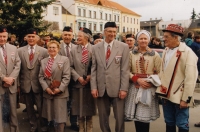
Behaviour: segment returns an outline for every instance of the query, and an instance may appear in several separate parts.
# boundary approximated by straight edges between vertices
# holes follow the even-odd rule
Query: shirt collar
[[[66,48],[68,44],[69,46],[70,49],[71,47],[71,43],[67,44],[65,43],[64,44],[65,49]]]
[[[87,48],[88,46],[88,42],[85,46],[81,45],[82,49],[83,47]]]
[[[55,60],[58,54],[54,57],[54,61]],[[47,58],[52,58],[50,56]]]
[[[35,51],[36,48],[36,44],[33,46],[32,46]],[[31,49],[31,47],[28,43],[28,49]]]
[[[109,43],[107,43],[104,39],[104,47],[108,48],[107,47],[109,44],[111,48],[112,48],[114,41],[114,40]]]

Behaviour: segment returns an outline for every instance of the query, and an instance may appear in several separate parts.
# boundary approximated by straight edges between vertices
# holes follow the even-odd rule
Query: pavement
[[[193,108],[190,108],[190,117],[189,122],[190,132],[200,132],[200,128],[194,127],[194,124],[198,122],[200,122],[200,88],[196,88],[194,93],[194,97],[196,104],[197,105]],[[29,122],[28,120],[27,113],[22,112],[22,111],[25,107],[25,105],[21,104],[19,105],[21,106],[18,110],[17,108],[18,115],[20,132],[29,132],[30,130]],[[164,121],[162,108],[160,104],[160,111],[161,113],[160,118],[157,119],[157,120],[150,123],[150,132],[165,132],[165,125]],[[97,115],[93,117],[93,132],[101,132],[100,128],[99,123],[98,115]],[[125,122],[125,132],[135,132],[134,122],[133,121],[131,122]],[[110,123],[111,131],[114,132],[115,130],[115,121],[114,117],[113,112],[111,112],[110,119]],[[70,124],[68,120],[67,122],[67,126],[65,130],[65,132],[76,132],[69,129]],[[8,124],[4,124],[6,128],[7,128],[8,128]],[[54,132],[53,128],[48,132]],[[4,132],[9,132],[8,129],[6,129],[6,131]]]

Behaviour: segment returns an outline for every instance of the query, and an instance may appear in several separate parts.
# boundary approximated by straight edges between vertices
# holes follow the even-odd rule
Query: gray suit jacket
[[[71,51],[70,61],[71,65],[71,72],[72,78],[75,82],[75,85],[74,83],[73,87],[80,88],[85,87],[83,86],[77,81],[79,77],[83,77],[83,75],[90,75],[91,71],[91,67],[92,51],[92,45],[90,44],[89,43],[87,47],[88,53],[88,63],[86,65],[81,62],[82,58],[82,46],[80,45],[76,45]]]
[[[39,80],[44,92],[43,93],[43,97],[50,99],[57,98],[65,98],[69,96],[68,89],[68,85],[70,81],[71,72],[70,71],[70,66],[69,59],[67,57],[63,56],[61,56],[58,54],[55,59],[52,68],[52,80],[56,80],[61,82],[61,84],[59,88],[62,92],[62,94],[53,96],[45,92],[46,88],[50,88],[49,87],[51,83],[51,80],[46,78],[45,79],[44,72],[49,58],[48,57],[42,60],[41,63],[40,71],[39,76]]]
[[[91,89],[97,89],[101,98],[104,95],[105,91],[105,89],[109,97],[118,97],[119,93],[120,90],[127,91],[128,91],[129,83],[129,50],[128,45],[125,44],[121,42],[114,40],[114,42],[111,50],[111,54],[109,58],[108,64],[106,66],[106,61],[104,45],[104,41],[98,44],[93,46],[92,51],[92,60],[91,79]]]
[[[14,46],[10,44],[6,43],[7,60],[7,66],[6,66],[4,61],[1,55],[0,56],[0,66],[1,70],[0,75],[1,78],[0,83],[0,95],[4,94],[5,93],[5,89],[6,89],[8,88],[3,88],[2,85],[2,81],[5,76],[10,77],[16,78],[15,79],[15,81],[13,85],[9,87],[10,92],[12,93],[16,93],[17,91],[17,78],[19,74],[21,61],[18,55],[17,48]]]
[[[61,43],[60,47],[59,54],[63,56],[66,56],[66,52],[64,47],[65,43]],[[76,47],[76,45],[72,43],[70,43],[71,47],[72,50],[74,47]]]
[[[25,93],[29,93],[31,89],[31,87],[34,93],[38,93],[42,91],[39,81],[38,77],[40,68],[40,64],[41,60],[49,56],[46,49],[42,47],[36,45],[35,54],[34,52],[33,66],[30,66],[29,56],[28,49],[28,45],[23,47],[22,47],[18,49],[18,53],[21,60],[21,67],[19,79],[21,91]]]

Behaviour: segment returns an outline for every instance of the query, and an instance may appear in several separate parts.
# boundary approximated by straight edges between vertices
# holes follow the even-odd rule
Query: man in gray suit
[[[69,59],[71,55],[70,54],[72,53],[70,53],[73,48],[77,46],[71,42],[73,38],[73,31],[71,27],[67,26],[66,25],[63,29],[62,37],[63,41],[60,46],[60,49],[59,54],[63,56],[67,56]],[[79,128],[77,124],[77,116],[71,114],[71,100],[72,90],[72,86],[73,80],[71,80],[69,86],[68,84],[69,96],[69,100],[67,104],[68,105],[67,109],[68,107],[68,112],[70,115],[70,122],[71,124],[70,129],[77,131],[79,130]]]
[[[0,66],[1,70],[0,77],[1,77],[0,84],[0,91],[1,99],[1,103],[2,105],[4,101],[4,97],[8,97],[10,108],[10,132],[19,132],[19,131],[16,106],[17,104],[16,98],[17,94],[17,78],[19,74],[21,62],[17,52],[17,48],[14,46],[7,43],[8,35],[7,29],[3,26],[0,26]],[[1,106],[0,110],[0,112],[2,108]],[[1,121],[2,119],[2,118],[0,119]]]
[[[117,27],[115,23],[116,22],[107,22],[104,27],[104,34],[105,38],[104,41],[94,46],[93,47],[92,54],[92,58],[91,81],[91,92],[94,98],[97,98],[97,104],[99,113],[100,125],[102,131],[105,132],[111,132],[109,125],[109,120],[110,110],[111,104],[112,104],[115,117],[116,121],[115,131],[118,132],[124,132],[124,98],[126,97],[129,85],[129,65],[128,67],[129,59],[129,50],[128,45],[125,44],[121,42],[114,40],[116,36],[117,31]]]
[[[40,67],[40,61],[44,58],[48,57],[48,54],[46,49],[37,45],[38,36],[37,35],[37,31],[34,29],[29,29],[27,32],[26,38],[27,38],[28,45],[20,48],[18,49],[18,53],[21,60],[21,67],[20,74],[19,78],[20,86],[22,93],[24,93],[25,97],[26,106],[30,124],[31,126],[30,131],[33,132],[37,131],[38,127],[37,123],[37,119],[36,114],[34,108],[34,104],[36,104],[39,115],[39,118],[41,122],[42,102],[42,89],[38,78]]]

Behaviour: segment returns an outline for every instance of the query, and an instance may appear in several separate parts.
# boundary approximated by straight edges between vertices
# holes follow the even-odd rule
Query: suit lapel
[[[2,55],[0,55],[0,61],[5,68],[7,69],[6,64],[5,66],[5,62]],[[6,45],[6,53],[7,51],[8,52],[8,48],[9,48],[7,44]],[[3,54],[2,52],[1,54]],[[2,51],[3,53],[3,50]],[[7,54],[8,54],[8,53],[7,53]]]
[[[64,43],[61,43],[60,48],[60,52],[59,50],[60,54],[60,55],[65,56],[66,56],[65,50],[64,47]]]
[[[105,69],[106,67],[106,59],[105,55],[104,42],[103,42],[99,44],[98,45],[99,51],[98,49],[99,57],[100,57],[102,62],[104,66]]]
[[[77,57],[79,58],[80,62],[82,61],[82,46],[80,45],[78,46],[77,47]],[[83,63],[81,63],[81,64],[82,64]]]
[[[52,70],[52,77],[53,75],[54,70],[58,67],[58,63],[60,59],[60,55],[58,54],[57,53],[56,60],[55,58],[52,68],[51,72]]]
[[[29,54],[28,51],[28,46],[29,45],[25,46],[23,53],[25,61],[26,61],[28,69],[29,68],[30,68]]]
[[[107,67],[107,69],[112,62],[114,58],[115,60],[115,57],[118,51],[118,44],[114,41],[111,51],[111,54],[108,61]]]
[[[39,51],[40,51],[38,46],[36,44],[35,51],[33,61],[32,65],[33,64],[34,65],[36,61],[37,60],[39,55]]]

